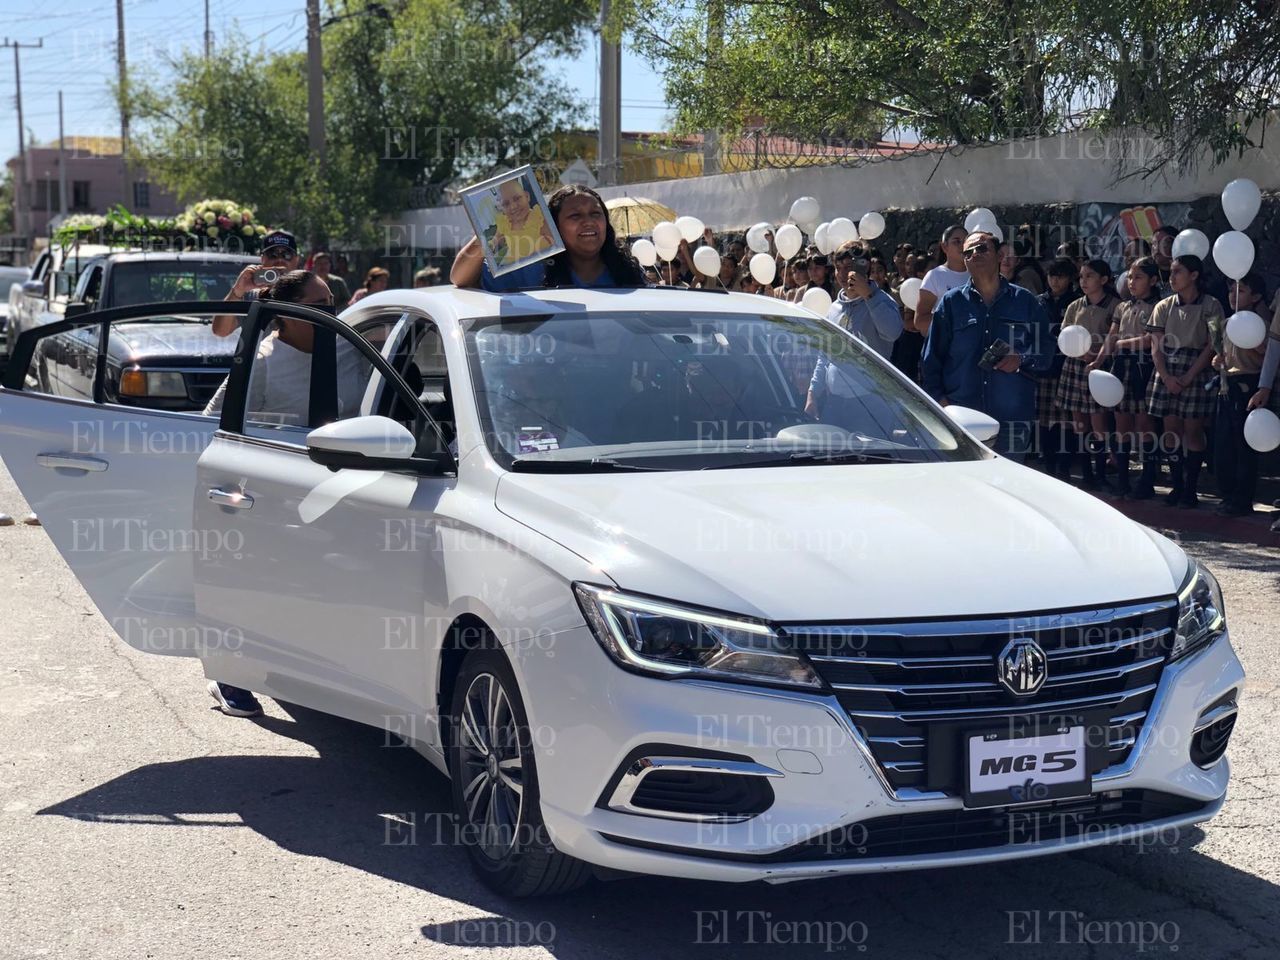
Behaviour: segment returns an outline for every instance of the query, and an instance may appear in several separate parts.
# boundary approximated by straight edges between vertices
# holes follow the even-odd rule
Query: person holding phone
[[[258,265],[248,265],[241,272],[225,299],[232,301],[257,299],[265,289],[289,272],[297,268],[300,260],[297,240],[293,234],[284,230],[276,230],[264,235]],[[221,337],[231,336],[239,327],[240,318],[235,315],[217,315],[212,318],[211,330],[214,335]]]

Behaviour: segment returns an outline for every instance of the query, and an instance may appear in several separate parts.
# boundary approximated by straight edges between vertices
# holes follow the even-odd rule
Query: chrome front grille
[[[1074,714],[1088,715],[1107,730],[1106,749],[1097,751],[1096,772],[1126,760],[1144,723],[1172,643],[1177,609],[1174,599],[1107,608],[1012,615],[1007,617],[902,623],[812,624],[786,626],[786,633],[831,686],[892,787],[958,793],[961,789],[960,743],[964,732],[997,726],[1009,719]],[[1005,690],[996,680],[996,658],[1011,638],[1033,638],[1046,653],[1049,674],[1037,694],[1018,698]]]

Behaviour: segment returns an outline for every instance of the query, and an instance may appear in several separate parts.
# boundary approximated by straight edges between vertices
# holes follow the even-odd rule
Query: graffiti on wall
[[[1106,260],[1116,269],[1122,268],[1124,246],[1129,239],[1140,238],[1150,241],[1157,230],[1165,224],[1180,231],[1188,219],[1191,205],[1185,202],[1128,205],[1116,203],[1103,203],[1093,202],[1077,205],[1077,227],[1080,236],[1086,238],[1090,254]]]

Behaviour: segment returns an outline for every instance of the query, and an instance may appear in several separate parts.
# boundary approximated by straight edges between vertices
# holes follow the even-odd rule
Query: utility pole
[[[117,42],[117,51],[122,157],[122,203],[127,207],[132,207],[128,159],[129,141],[129,118],[124,13],[123,0],[116,0],[117,22],[118,33]]]
[[[59,124],[59,157],[58,161],[59,169],[60,198],[59,209],[60,217],[65,218],[67,214],[67,159],[65,147],[63,104],[63,92],[59,89],[58,96]]]
[[[210,28],[210,13],[209,0],[204,0],[204,21],[205,25],[204,34],[204,55],[206,62],[211,58],[212,34]]]
[[[306,12],[307,22],[307,55],[308,107],[308,139],[310,152],[317,158],[322,173],[324,168],[326,150],[324,128],[323,79],[322,64],[322,48],[319,0],[307,0]]]
[[[605,36],[605,30],[610,14],[611,0],[601,0],[600,29],[600,88],[599,102],[598,177],[600,185],[614,185],[620,181],[620,64],[621,52],[620,45],[608,42]]]
[[[19,164],[17,181],[14,185],[14,201],[15,233],[27,238],[30,225],[23,216],[26,187],[29,176],[25,146],[25,130],[23,115],[19,51],[22,47],[37,49],[43,46],[43,38],[36,44],[26,44],[16,41],[11,41],[6,37],[3,47],[13,47],[14,55],[16,105],[19,139]]]
[[[709,0],[707,16],[706,41],[708,68],[712,72],[721,69],[721,59],[723,51],[725,26],[726,21],[724,0]],[[714,127],[703,130],[703,176],[712,175],[720,173],[720,153],[719,132]]]

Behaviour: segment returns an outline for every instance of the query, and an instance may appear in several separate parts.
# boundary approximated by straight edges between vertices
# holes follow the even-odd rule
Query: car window
[[[110,322],[100,395],[104,402],[132,407],[200,414],[227,375],[236,344],[233,338],[216,337],[211,330],[212,314],[167,314],[159,307],[156,312],[143,312]],[[102,322],[89,321],[68,326],[65,320],[34,331],[32,353],[24,366],[23,389],[61,397],[92,401],[102,339]]]
[[[110,303],[113,307],[173,301],[215,301],[224,299],[248,261],[193,260],[152,260],[115,263],[112,269]]]
[[[391,381],[377,394],[384,398],[384,409],[372,410],[369,399],[376,393],[370,387],[375,371],[369,359],[354,345],[361,335],[342,324],[337,330],[301,318],[279,315],[268,325],[256,342],[250,367],[245,400],[243,431],[246,435],[302,446],[310,430],[336,420],[377,413],[397,420],[423,440],[424,449],[437,449],[440,445],[413,397]],[[227,396],[225,382],[206,408],[208,415],[220,414]]]
[[[466,344],[487,441],[499,462],[625,457],[672,469],[749,465],[797,455],[824,456],[857,453],[880,460],[921,461],[975,458],[986,455],[886,364],[846,333],[816,319],[721,313],[593,312],[477,320],[468,325]]]

